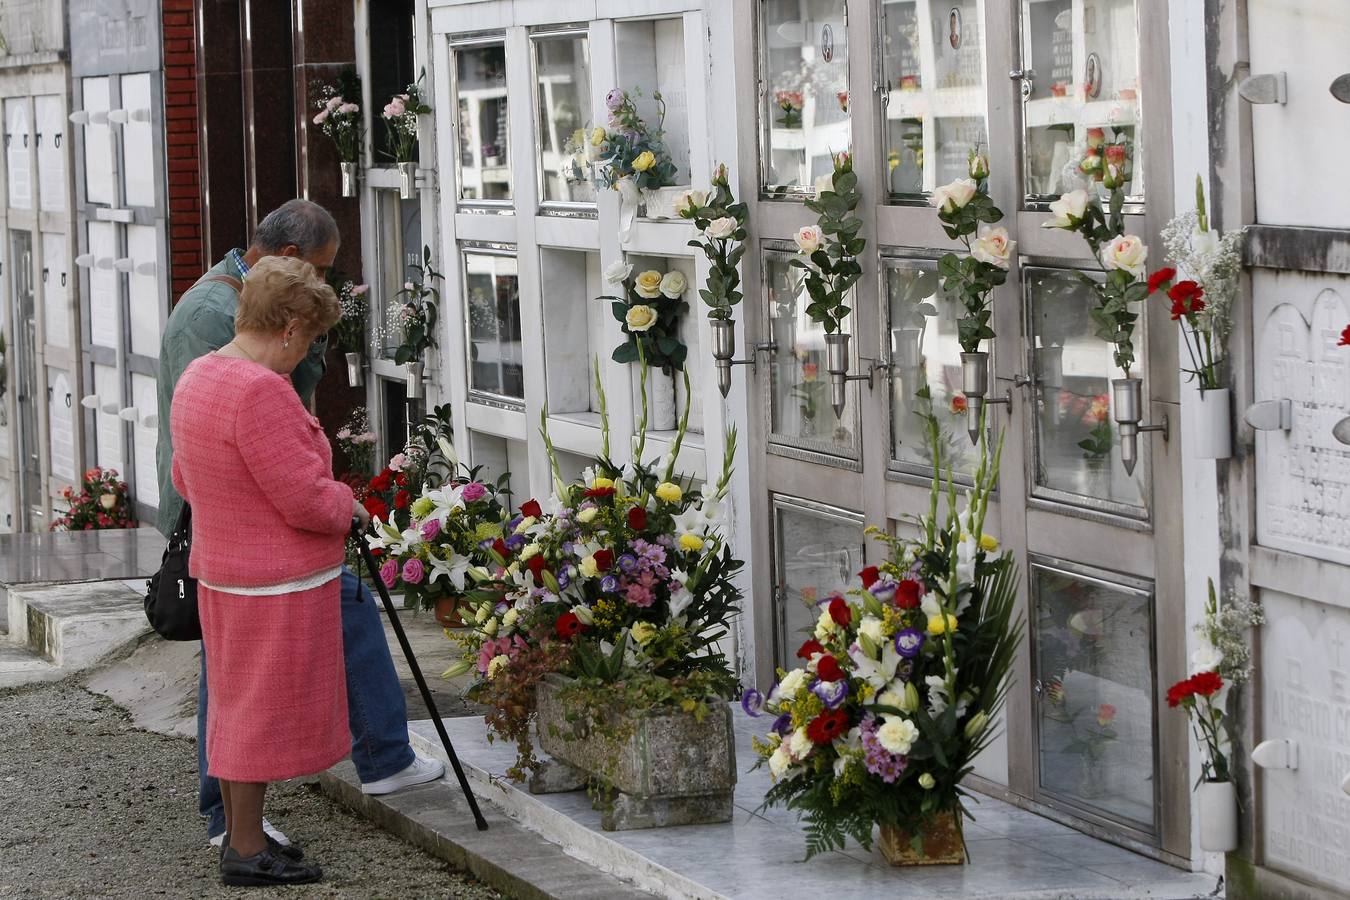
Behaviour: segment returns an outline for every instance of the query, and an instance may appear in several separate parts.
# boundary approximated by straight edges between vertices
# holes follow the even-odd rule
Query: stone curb
[[[362,793],[352,763],[345,761],[317,777],[321,788],[344,806],[412,844],[491,885],[509,897],[532,900],[650,900],[652,895],[567,855],[562,848],[529,831],[489,806],[483,810],[490,830],[479,832],[455,782],[442,780],[383,797],[371,797]]]

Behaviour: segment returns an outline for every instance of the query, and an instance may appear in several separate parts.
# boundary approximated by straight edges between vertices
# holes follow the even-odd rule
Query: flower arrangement
[[[369,285],[355,283],[351,278],[340,272],[330,269],[327,280],[338,297],[341,315],[333,329],[334,345],[341,352],[364,352],[369,310]]]
[[[1196,176],[1196,208],[1173,219],[1163,230],[1162,238],[1170,256],[1189,278],[1177,280],[1178,268],[1166,267],[1152,274],[1148,282],[1149,295],[1163,291],[1171,302],[1171,320],[1180,322],[1183,340],[1193,367],[1182,369],[1195,380],[1203,391],[1223,388],[1227,339],[1232,329],[1232,306],[1235,300],[1242,267],[1241,243],[1245,229],[1222,235],[1209,227],[1202,177]]]
[[[354,69],[349,67],[341,72],[336,83],[319,85],[315,107],[317,111],[312,120],[335,145],[341,161],[351,163],[359,162],[363,148],[364,130],[364,117],[358,103],[353,98],[361,97],[361,81]]]
[[[368,473],[374,460],[374,447],[378,436],[370,429],[369,416],[366,407],[357,407],[351,413],[346,422],[335,434],[336,442],[347,460],[351,472]]]
[[[1089,129],[1087,153],[1078,167],[1108,191],[1108,206],[1103,209],[1100,199],[1082,189],[1067,192],[1048,206],[1053,217],[1042,226],[1079,232],[1091,249],[1095,259],[1106,274],[1106,282],[1100,283],[1084,275],[1084,282],[1098,296],[1098,307],[1090,312],[1099,337],[1114,346],[1114,363],[1129,377],[1134,360],[1133,333],[1138,317],[1136,304],[1148,295],[1149,287],[1145,279],[1148,248],[1138,236],[1124,233],[1124,188],[1131,176],[1132,147],[1126,139],[1107,145],[1102,129]]]
[[[634,276],[632,265],[620,260],[607,268],[604,274],[606,282],[622,289],[624,296],[602,295],[596,299],[611,301],[612,314],[621,324],[627,340],[613,350],[611,357],[617,363],[632,363],[641,360],[659,367],[668,375],[683,367],[688,349],[678,335],[679,318],[688,311],[688,303],[682,299],[688,285],[685,275],[677,269],[662,273],[655,270],[646,270]]]
[[[730,698],[736,681],[718,643],[726,634],[741,597],[732,580],[741,566],[725,543],[723,510],[736,444],[735,431],[726,434],[726,465],[717,483],[697,492],[674,468],[689,420],[686,410],[669,456],[645,462],[646,408],[634,439],[633,462],[621,466],[610,457],[608,417],[601,392],[602,453],[576,483],[562,479],[542,412],[541,429],[553,466],[554,493],[547,501],[528,500],[510,517],[485,502],[488,489],[474,482],[424,492],[410,505],[411,519],[404,529],[378,525],[368,542],[386,554],[390,584],[462,580],[467,593],[460,609],[470,629],[452,636],[464,655],[446,674],[474,672],[478,678],[468,696],[494,708],[487,721],[494,734],[518,745],[517,778],[536,765],[530,733],[536,685],[547,673],[573,676],[570,694],[600,723],[612,708],[669,708],[703,716],[717,698]]]
[[[663,139],[663,129],[666,107],[660,91],[652,93],[659,113],[656,128],[650,128],[638,113],[635,100],[641,94],[635,90],[632,94],[616,88],[607,93],[605,100],[609,113],[608,130],[598,128],[592,132],[591,143],[599,148],[599,161],[603,163],[600,175],[605,186],[618,189],[625,180],[640,191],[674,185],[677,171]]]
[[[415,362],[421,359],[426,350],[436,346],[435,331],[438,315],[439,291],[434,284],[443,277],[432,267],[430,247],[424,245],[421,265],[413,265],[416,280],[406,282],[390,307],[390,323],[402,337],[401,342],[395,351],[395,361],[400,364]]]
[[[914,830],[953,820],[958,834],[965,811],[960,783],[977,755],[994,738],[990,723],[1002,706],[1023,625],[1014,615],[1019,580],[1011,552],[998,553],[998,542],[982,530],[1001,455],[1001,442],[992,454],[983,452],[964,508],[959,510],[954,481],[933,480],[927,514],[916,517],[918,538],[911,540],[870,532],[890,548],[888,561],[860,572],[860,587],[824,598],[814,635],[796,651],[802,665],[780,673],[766,696],[751,688],[741,699],[747,714],[775,716],[769,736],[755,739],[755,749],[775,780],[764,802],[800,811],[806,822],[807,856],[843,847],[847,836],[870,848],[873,825]],[[926,429],[934,455],[941,458],[937,421],[929,415]],[[947,512],[938,513],[945,496]]]
[[[119,477],[116,469],[95,467],[85,471],[77,494],[75,488],[68,486],[62,489],[61,495],[69,505],[67,510],[52,520],[50,531],[78,531],[133,528],[137,526],[127,485]]]
[[[432,111],[423,99],[419,79],[417,83],[409,84],[404,93],[396,95],[384,106],[382,113],[387,129],[388,152],[397,163],[414,162],[417,153],[418,139],[418,117]]]
[[[1013,257],[1015,242],[1010,240],[1006,228],[996,225],[1004,214],[995,206],[988,192],[989,163],[988,158],[972,149],[968,163],[968,177],[937,188],[931,198],[948,239],[962,241],[968,254],[964,258],[951,251],[939,259],[938,270],[947,297],[959,299],[967,312],[958,322],[958,340],[963,351],[969,353],[978,352],[980,341],[996,337],[991,325],[990,297],[995,287],[1004,283]]]
[[[804,102],[803,91],[780,90],[775,92],[774,99],[775,103],[782,114],[777,120],[777,124],[785,128],[800,128],[803,122],[802,113]]]
[[[737,203],[730,187],[726,165],[719,165],[712,176],[710,193],[694,190],[687,191],[676,201],[675,208],[679,217],[692,221],[700,233],[700,237],[689,242],[689,246],[702,249],[710,264],[706,286],[698,292],[709,308],[708,317],[713,320],[731,320],[733,307],[744,298],[738,289],[740,282],[738,265],[744,253],[747,234],[748,209],[745,203]]]
[[[838,332],[850,310],[845,304],[848,293],[860,278],[862,271],[857,259],[865,250],[866,240],[858,236],[863,221],[854,214],[861,200],[857,176],[853,171],[851,157],[846,151],[833,156],[833,171],[826,183],[817,184],[816,198],[805,203],[806,208],[818,214],[818,225],[801,227],[794,237],[800,254],[790,261],[790,265],[805,271],[805,284],[812,301],[806,311],[813,321],[824,326],[826,333]]]

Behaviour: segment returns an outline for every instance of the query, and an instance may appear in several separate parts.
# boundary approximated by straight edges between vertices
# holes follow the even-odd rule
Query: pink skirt
[[[205,652],[208,694],[207,755],[209,775],[230,781],[268,783],[326,770],[349,754],[350,744],[340,608],[340,578],[315,588],[281,595],[246,596],[215,590],[199,584],[198,597]]]

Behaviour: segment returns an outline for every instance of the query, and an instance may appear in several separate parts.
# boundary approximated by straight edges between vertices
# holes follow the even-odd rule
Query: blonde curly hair
[[[302,329],[315,336],[326,332],[339,320],[341,313],[338,299],[333,289],[319,275],[314,266],[298,257],[266,256],[252,266],[244,279],[235,319],[235,331],[270,334],[282,332],[292,320],[299,320]]]

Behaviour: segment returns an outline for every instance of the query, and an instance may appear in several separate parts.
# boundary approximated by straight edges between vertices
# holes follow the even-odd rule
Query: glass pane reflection
[[[502,44],[460,48],[454,51],[456,76],[460,168],[459,195],[461,200],[509,200],[513,196],[510,177],[505,49]]]
[[[1048,199],[1098,180],[1081,168],[1085,157],[1104,156],[1104,145],[1128,144],[1133,154],[1133,181],[1126,186],[1126,195],[1135,202],[1143,199],[1142,159],[1139,154],[1140,90],[1136,0],[1028,0],[1022,3],[1022,69],[1034,73],[1023,82],[1026,189],[1029,200]]]
[[[389,304],[401,300],[398,295],[406,282],[417,280],[416,266],[421,265],[423,245],[420,224],[420,199],[401,199],[395,191],[382,190],[377,192],[377,253],[379,261],[378,296],[382,302],[375,303],[378,328],[372,336],[373,353],[392,358],[397,347],[403,340],[402,329],[390,322]]]
[[[535,42],[535,67],[541,199],[546,202],[551,201],[594,203],[596,196],[587,159],[587,130],[590,124],[590,87],[587,39],[585,35],[565,35],[560,37],[538,38]]]
[[[848,52],[845,28],[845,0],[760,0],[761,82],[764,90],[761,123],[764,144],[761,163],[765,190],[769,193],[812,189],[815,179],[832,171],[832,154],[849,149],[851,133],[848,106]]]
[[[1147,465],[1138,465],[1133,476],[1126,474],[1118,456],[1119,437],[1110,409],[1110,379],[1125,377],[1113,363],[1111,345],[1098,338],[1089,312],[1096,304],[1096,294],[1083,282],[1081,272],[1030,268],[1022,269],[1030,306],[1030,337],[1034,351],[1034,373],[1038,404],[1036,427],[1036,487],[1139,508],[1144,506]],[[1148,458],[1148,440],[1142,435],[1138,444],[1140,460]],[[1141,335],[1136,335],[1136,349],[1146,346]],[[1138,370],[1146,369],[1141,358]]]
[[[776,617],[779,629],[776,665],[791,669],[796,649],[811,635],[819,615],[818,603],[833,592],[847,590],[853,577],[864,565],[864,539],[862,523],[838,516],[827,515],[793,505],[777,505],[775,512],[776,603],[782,604]]]
[[[960,346],[957,337],[958,305],[945,300],[937,272],[937,262],[928,260],[883,259],[890,325],[892,376],[892,443],[894,460],[932,468],[933,462],[922,414],[930,409],[938,420],[940,444],[946,461],[958,472],[972,474],[977,462],[976,449],[968,439],[961,386]],[[917,395],[926,388],[930,399],[926,401]]]
[[[1038,749],[1040,789],[1152,830],[1154,826],[1154,693],[1151,597],[1148,593],[1033,564],[1032,593],[1035,606],[1035,683],[1038,695]]]
[[[794,444],[817,444],[824,453],[854,449],[855,388],[850,385],[842,417],[837,417],[831,405],[824,328],[810,319],[805,310],[811,301],[804,286],[801,271],[790,266],[791,252],[768,251],[765,261],[765,281],[771,337],[776,346],[772,354],[771,383],[771,430],[774,436],[786,437]]]
[[[963,0],[931,6],[914,0],[886,0],[881,6],[882,60],[885,89],[883,94],[885,155],[887,160],[888,188],[891,198],[916,199],[949,181],[967,176],[969,151],[986,143],[984,45],[980,4],[973,0]]]
[[[516,257],[492,254],[465,252],[466,288],[470,358],[470,389],[516,400],[523,399],[523,369],[517,264]]]

